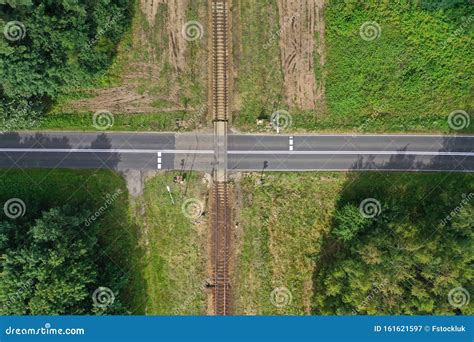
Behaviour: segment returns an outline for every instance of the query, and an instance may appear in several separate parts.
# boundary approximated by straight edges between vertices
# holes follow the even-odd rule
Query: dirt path
[[[286,101],[292,107],[308,110],[315,108],[318,102],[324,101],[324,80],[316,80],[315,67],[324,66],[326,58],[325,45],[324,47],[325,26],[323,17],[325,4],[325,0],[277,0],[280,17],[280,41],[281,57],[284,75],[284,84]],[[319,66],[315,66],[315,52],[318,56]],[[317,43],[314,39],[318,36]]]
[[[140,7],[146,18],[149,24],[153,27],[155,23],[156,13],[157,15],[158,7],[159,3],[165,3],[165,1],[163,0],[140,0]]]
[[[182,91],[179,81],[179,77],[187,67],[186,58],[187,42],[182,33],[182,29],[186,22],[186,12],[190,0],[140,0],[141,19],[147,23],[135,23],[133,31],[133,53],[139,57],[126,56],[127,60],[125,64],[124,72],[121,76],[121,86],[94,91],[89,98],[75,101],[70,104],[73,111],[96,111],[106,109],[115,113],[140,113],[181,111],[186,109],[179,103],[179,98]],[[159,84],[165,91],[147,91]],[[161,101],[168,104],[161,108],[157,108],[154,104]],[[166,67],[172,69],[164,75]]]

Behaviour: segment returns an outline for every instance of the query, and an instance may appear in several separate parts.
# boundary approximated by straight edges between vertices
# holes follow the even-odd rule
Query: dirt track
[[[115,113],[134,113],[167,112],[186,110],[179,103],[180,87],[178,77],[187,67],[185,58],[187,43],[182,34],[182,28],[186,21],[186,11],[190,0],[140,0],[140,7],[143,17],[147,21],[147,25],[136,25],[133,34],[133,50],[142,54],[139,58],[129,62],[122,77],[122,86],[99,90],[93,93],[92,97],[71,103],[71,107],[76,111],[96,111],[106,109]],[[139,91],[145,81],[149,86],[156,83],[162,78],[165,66],[171,66],[171,72],[167,75],[168,79],[166,83],[168,90],[167,94],[153,95],[146,91]],[[160,9],[165,9],[166,17],[164,21],[164,32],[158,32],[157,25],[157,15]],[[165,101],[169,103],[168,107],[158,109],[152,105],[157,101]],[[168,42],[164,50],[158,47],[166,41]]]
[[[277,0],[280,17],[280,39],[281,59],[284,76],[284,85],[286,102],[292,107],[309,110],[314,109],[317,103],[324,101],[324,82],[316,79],[315,72],[315,51],[317,52],[320,66],[324,66],[326,58],[324,42],[325,30],[324,20],[323,16],[324,12],[325,0]],[[319,36],[318,42],[315,42],[315,35]]]

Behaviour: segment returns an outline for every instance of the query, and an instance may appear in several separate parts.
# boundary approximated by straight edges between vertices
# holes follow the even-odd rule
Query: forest
[[[132,2],[128,0],[9,0],[0,5],[0,26],[4,28],[3,33],[6,39],[0,39],[0,72],[2,79],[0,86],[0,117],[5,125],[11,130],[23,128],[35,120],[52,105],[59,95],[68,89],[80,87],[100,78],[104,74],[114,57],[118,43],[127,29],[132,15]]]
[[[129,222],[127,216],[128,197],[124,182],[119,175],[106,171],[29,170],[27,174],[22,170],[0,170],[0,202],[2,206],[0,213],[0,315],[85,315],[126,314],[133,311],[135,301],[129,289],[134,284],[135,268],[131,265],[137,246],[133,234],[133,226]]]

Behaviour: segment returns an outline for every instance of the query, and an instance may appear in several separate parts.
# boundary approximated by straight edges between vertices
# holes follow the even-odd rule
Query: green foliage
[[[0,43],[0,69],[2,76],[2,83],[0,87],[0,100],[5,115],[15,109],[9,109],[8,102],[20,100],[30,100],[45,109],[67,88],[73,88],[88,82],[91,78],[103,72],[110,63],[114,54],[116,45],[127,26],[129,15],[129,1],[125,0],[76,1],[64,0],[56,0],[46,1],[34,0],[32,6],[0,6],[0,25],[3,29],[7,23],[17,22],[15,39],[1,38]]]
[[[163,174],[159,174],[145,183],[144,195],[132,202],[134,217],[143,229],[140,243],[147,246],[146,261],[141,270],[145,282],[143,287],[137,289],[144,298],[145,314],[158,315],[202,315],[206,313],[206,294],[204,290],[204,286],[208,276],[206,267],[207,251],[205,247],[207,243],[207,236],[206,231],[208,223],[206,213],[198,219],[189,218],[184,215],[182,207],[186,200],[191,198],[198,199],[204,206],[206,201],[207,187],[201,182],[202,175],[195,173],[186,173],[186,184],[179,184],[173,183],[173,178],[179,173],[170,172]],[[174,203],[172,202],[166,186],[169,184]]]
[[[336,238],[340,239],[343,241],[347,242],[351,240],[361,231],[368,226],[368,224],[371,222],[360,214],[359,208],[353,205],[348,205],[336,211],[334,215],[335,224],[335,228],[332,232]]]
[[[333,1],[326,11],[328,58],[327,66],[328,76],[326,92],[330,115],[339,127],[350,126],[369,131],[385,130],[398,131],[448,131],[448,114],[457,109],[471,110],[474,73],[472,63],[474,59],[472,25],[465,25],[469,16],[474,14],[471,6],[465,2],[436,11],[423,9],[415,2],[398,2],[360,1]],[[372,41],[362,40],[359,33],[361,25],[369,21],[376,21],[380,26],[380,37]]]
[[[265,181],[262,185],[257,175],[246,175],[242,180],[243,201],[240,222],[243,230],[241,254],[237,266],[237,313],[242,314],[393,315],[435,314],[440,315],[473,314],[472,302],[457,308],[449,303],[449,292],[462,286],[473,296],[472,244],[474,223],[474,176],[470,174],[360,173],[327,173],[265,173]],[[275,287],[286,287],[292,295],[292,302],[281,308],[274,307],[269,299]],[[359,210],[360,204],[370,197],[380,202],[381,213],[373,218],[364,218]]]
[[[283,76],[280,64],[279,46],[277,33],[279,29],[278,20],[278,10],[276,2],[272,0],[261,0],[253,1],[241,0],[236,2],[239,12],[235,11],[237,15],[234,20],[240,24],[242,47],[233,52],[238,55],[237,62],[234,66],[239,71],[239,77],[236,81],[235,86],[241,95],[241,107],[236,116],[236,124],[254,126],[257,118],[268,118],[277,109],[283,98],[283,89],[281,85],[283,81]]]
[[[471,175],[360,174],[350,178],[338,204],[332,232],[324,241],[323,257],[317,264],[315,277],[314,314],[357,314],[426,315],[473,314],[472,304],[456,308],[449,303],[448,296],[451,290],[458,287],[464,287],[472,294],[473,267],[472,244],[474,221],[474,209],[473,196],[466,197],[465,193],[474,192],[474,180]],[[356,216],[356,208],[362,200],[369,197],[376,198],[382,203],[382,210],[379,216],[369,220],[371,225],[362,230],[360,220]],[[454,219],[446,220],[447,215],[452,215]]]
[[[136,295],[130,288],[141,279],[136,273],[135,265],[139,252],[131,224],[127,219],[128,199],[123,180],[112,172],[101,171],[31,170],[3,170],[0,175],[0,202],[2,206],[9,198],[19,198],[25,203],[26,211],[25,215],[14,220],[0,212],[0,254],[3,258],[0,268],[0,314],[125,314],[138,308]],[[113,304],[104,308],[94,306],[93,292],[100,287],[110,288],[116,296]],[[101,213],[95,221],[89,219],[93,213]],[[113,193],[114,200],[105,206]]]
[[[329,231],[337,195],[345,179],[343,173],[298,173],[265,173],[263,185],[260,179],[260,174],[247,174],[242,179],[241,185],[243,196],[239,224],[242,228],[242,245],[236,272],[236,313],[240,314],[285,315],[299,315],[310,314],[312,293],[313,295],[312,278],[316,261],[320,256],[323,235]],[[292,303],[280,308],[271,303],[272,291],[280,287],[286,287],[292,295]]]
[[[30,315],[84,314],[91,311],[92,303],[90,296],[90,286],[97,280],[97,270],[94,266],[93,257],[98,248],[96,234],[92,227],[85,227],[87,213],[75,213],[68,207],[52,209],[45,213],[32,224],[14,224],[10,222],[0,223],[0,231],[3,243],[0,252],[3,256],[2,277],[0,284],[0,303],[2,307],[2,314]]]
[[[317,77],[325,76],[326,92],[325,100],[327,109],[322,106],[312,111],[292,110],[292,130],[372,132],[405,132],[430,131],[449,132],[448,117],[451,112],[462,108],[472,115],[473,103],[472,99],[474,74],[473,26],[474,10],[469,0],[422,0],[416,1],[334,0],[327,3],[325,14],[327,62],[323,68],[315,70]],[[278,32],[278,14],[273,1],[242,1],[242,54],[239,65],[240,78],[237,85],[242,96],[242,107],[235,122],[241,127],[255,131],[257,118],[267,117],[277,109],[286,109],[281,94],[283,82],[278,47],[278,41],[267,49],[263,48],[273,32]],[[361,39],[360,29],[364,22],[377,22],[381,29],[380,37],[372,41]],[[474,128],[472,124],[464,130],[473,133]]]
[[[14,8],[18,6],[29,6],[33,5],[32,0],[0,0],[0,5],[2,5],[6,4]]]
[[[177,129],[176,120],[191,120],[193,116],[188,112],[167,112],[161,113],[134,114],[132,115],[122,114],[118,114],[114,115],[114,124],[108,130],[121,131],[173,131]],[[93,117],[93,113],[62,113],[58,114],[50,113],[41,119],[38,123],[37,128],[43,130],[82,130],[87,131],[92,129]],[[190,130],[195,127],[191,125],[186,129]]]

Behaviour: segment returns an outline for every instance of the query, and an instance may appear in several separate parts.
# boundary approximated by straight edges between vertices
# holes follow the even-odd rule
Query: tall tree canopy
[[[98,263],[96,259],[99,249],[96,228],[92,225],[86,225],[87,213],[76,213],[69,207],[55,208],[43,213],[41,217],[33,222],[15,223],[18,221],[7,221],[0,223],[0,254],[3,258],[0,270],[2,277],[0,283],[0,314],[17,315],[52,315],[106,313],[124,313],[119,302],[115,298],[109,307],[103,308],[94,304],[93,295],[100,277]]]
[[[385,178],[381,175],[357,175],[348,184],[334,216],[333,229],[326,239],[315,277],[314,310],[316,314],[384,314],[388,315],[473,314],[473,306],[468,297],[474,290],[472,286],[473,272],[472,240],[474,236],[474,196],[472,179],[449,177],[439,178],[400,174]],[[367,196],[380,199],[380,205],[373,217],[362,217],[359,205]],[[440,184],[434,190],[433,184]],[[465,189],[464,194],[458,189]]]
[[[130,15],[130,1],[126,0],[32,0],[28,1],[10,1],[0,5],[0,27],[4,33],[0,42],[0,72],[2,79],[0,86],[0,102],[4,116],[12,115],[19,101],[31,100],[34,106],[47,107],[65,87],[73,87],[84,83],[91,77],[104,70],[112,60],[116,45],[127,28]]]

